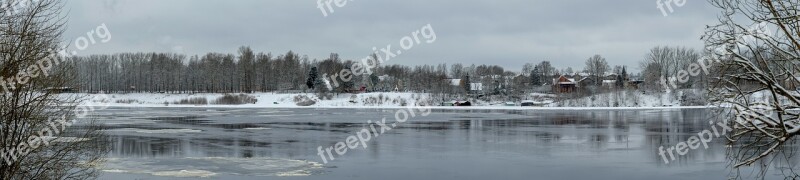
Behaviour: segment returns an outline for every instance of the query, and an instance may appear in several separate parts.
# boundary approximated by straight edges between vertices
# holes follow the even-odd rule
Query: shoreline
[[[426,106],[431,109],[444,110],[663,110],[686,109],[705,109],[718,108],[713,106],[681,106],[659,107],[532,107],[510,106]],[[215,108],[236,109],[240,108],[247,109],[402,109],[423,107],[425,106],[387,106],[383,107],[375,106],[269,106],[247,105],[171,105],[167,106],[161,105],[131,105],[111,104],[106,107],[127,108],[199,108]]]

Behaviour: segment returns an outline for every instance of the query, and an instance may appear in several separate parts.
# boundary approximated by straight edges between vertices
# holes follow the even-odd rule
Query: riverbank
[[[464,109],[487,110],[503,109],[514,110],[630,110],[653,109],[688,109],[711,108],[707,106],[656,106],[620,107],[557,107],[558,104],[546,99],[537,101],[544,103],[543,107],[513,106],[508,106],[501,102],[473,102],[473,106],[440,106],[441,102],[436,102],[429,100],[428,94],[418,93],[379,93],[345,94],[336,95],[329,99],[319,100],[314,94],[306,93],[283,94],[275,93],[258,93],[246,94],[256,102],[236,105],[219,104],[215,102],[226,94],[218,93],[173,94],[155,93],[128,93],[126,94],[71,94],[93,99],[103,99],[102,105],[117,107],[198,107],[227,108],[310,108],[369,109],[387,109],[406,108],[410,106],[419,106],[425,104],[434,104],[431,109]],[[192,100],[201,100],[202,103],[186,104]],[[305,105],[301,102],[309,102]],[[98,104],[97,101],[91,104]]]

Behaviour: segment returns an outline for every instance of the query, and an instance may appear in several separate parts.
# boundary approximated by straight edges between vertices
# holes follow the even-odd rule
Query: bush
[[[255,104],[258,100],[253,96],[244,94],[234,95],[230,94],[226,94],[221,97],[217,98],[215,102],[212,104],[231,105],[251,104]]]
[[[139,101],[134,99],[120,99],[115,101],[116,103],[127,104],[139,103]]]
[[[316,104],[316,101],[309,97],[305,95],[298,95],[294,97],[294,102],[295,102],[297,106],[310,106]]]
[[[183,100],[173,102],[173,104],[190,105],[207,105],[208,103],[207,99],[204,97],[192,97],[194,98],[182,99]]]
[[[696,90],[685,90],[687,91],[682,91],[681,104],[683,106],[703,106],[708,104],[708,101],[705,96],[704,96],[702,91]]]

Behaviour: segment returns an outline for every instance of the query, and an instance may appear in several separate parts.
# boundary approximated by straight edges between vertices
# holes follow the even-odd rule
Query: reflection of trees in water
[[[719,161],[723,158],[724,138],[714,138],[708,145],[708,149],[701,145],[698,149],[690,150],[686,155],[679,155],[674,151],[675,160],[670,159],[669,165],[665,164],[662,158],[658,153],[659,146],[665,149],[676,146],[679,142],[686,142],[691,136],[697,136],[697,133],[707,130],[712,130],[708,122],[710,115],[709,110],[701,109],[685,109],[687,110],[662,111],[659,116],[653,117],[645,116],[643,120],[646,133],[646,142],[652,158],[655,163],[665,166],[682,166],[687,165],[693,162],[708,162]]]
[[[112,157],[128,157],[147,158],[170,157],[240,157],[244,158],[255,157],[264,157],[270,155],[269,148],[272,147],[272,143],[256,141],[248,139],[237,138],[233,139],[219,139],[197,138],[164,138],[148,137],[126,136],[109,136],[108,138],[112,143],[112,150],[108,155]]]
[[[772,153],[755,162],[756,166],[743,166],[738,169],[733,169],[731,175],[741,179],[753,177],[762,177],[778,173],[787,177],[787,179],[798,179],[800,172],[795,168],[800,164],[800,159],[797,155],[800,145],[795,138],[785,142]],[[735,144],[729,145],[731,147],[727,149],[727,159],[730,163],[739,162],[744,157],[756,157],[762,155],[765,150],[772,146],[764,143],[764,137],[749,135],[747,136],[740,136]]]
[[[658,146],[673,146],[704,130],[709,129],[708,119],[711,113],[701,109],[682,110],[622,111],[516,111],[482,110],[469,113],[460,111],[443,115],[432,121],[414,119],[400,125],[370,142],[368,148],[360,151],[376,160],[411,151],[422,151],[437,155],[448,152],[508,152],[526,155],[540,155],[563,154],[568,151],[605,153],[614,150],[625,150],[640,151],[652,158],[646,158],[659,166],[689,166],[695,164],[721,162],[725,161],[725,145],[723,139],[716,138],[709,144],[710,148],[693,150],[683,156],[678,156],[669,165],[665,165],[658,153]],[[207,136],[187,136],[155,138],[112,136],[112,141],[117,142],[111,156],[130,157],[183,157],[188,156],[245,157],[287,157],[295,159],[314,158],[314,152],[309,152],[320,146],[330,146],[364,127],[365,123],[354,121],[313,122],[278,122],[247,124],[196,124],[203,127],[180,127],[196,129],[216,128],[226,132],[223,137]],[[270,127],[266,132],[260,131],[250,138],[248,133],[239,133],[242,128]],[[288,142],[294,138],[299,141]]]

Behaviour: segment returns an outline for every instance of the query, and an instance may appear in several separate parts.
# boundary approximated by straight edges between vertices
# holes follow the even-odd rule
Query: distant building
[[[594,78],[587,76],[584,77],[577,81],[578,87],[584,88],[592,86],[596,86],[597,83],[596,82]]]
[[[635,89],[639,89],[642,84],[644,84],[644,81],[640,80],[631,80],[627,82],[627,88]]]
[[[616,84],[617,80],[603,80],[602,82],[602,86],[607,88],[611,88],[616,87]]]
[[[577,83],[576,83],[575,79],[565,77],[563,75],[553,79],[553,92],[560,93],[570,93],[575,91],[577,87]]]
[[[470,83],[470,87],[471,93],[479,92],[483,91],[483,84],[481,83]],[[446,79],[446,81],[450,83],[451,86],[455,86],[460,87],[461,85],[461,79]]]

